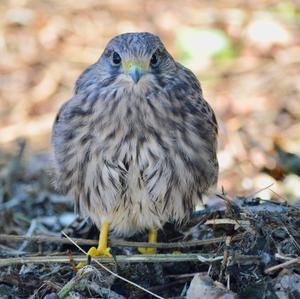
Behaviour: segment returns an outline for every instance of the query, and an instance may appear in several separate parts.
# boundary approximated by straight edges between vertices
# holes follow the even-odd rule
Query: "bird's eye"
[[[113,65],[117,66],[121,64],[121,58],[120,56],[117,52],[113,52],[112,59],[112,61]]]
[[[158,66],[159,62],[159,58],[157,53],[154,53],[151,58],[150,62],[151,66],[155,67]]]

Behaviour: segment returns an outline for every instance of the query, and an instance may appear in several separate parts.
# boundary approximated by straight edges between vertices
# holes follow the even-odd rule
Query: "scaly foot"
[[[111,253],[110,252],[110,247],[102,248],[91,247],[88,252],[87,251],[88,256],[95,257],[99,256],[112,257]],[[81,262],[75,267],[78,269],[83,267],[88,263],[84,262]]]
[[[98,248],[94,247],[91,247],[87,253],[88,255],[92,257],[101,256],[112,257],[111,253],[110,252],[110,248],[107,246],[108,242],[107,240],[108,238],[109,224],[107,223],[103,223],[101,227],[101,230],[99,239]],[[86,265],[86,262],[81,262],[77,265],[77,269],[82,267]]]
[[[157,229],[153,228],[149,230],[148,237],[148,243],[156,243],[157,241]],[[144,255],[151,254],[156,254],[157,250],[156,248],[138,248],[138,251],[142,254],[146,254]]]
[[[138,250],[140,253],[145,255],[152,254],[156,254],[157,251],[156,248],[147,248],[139,247]]]

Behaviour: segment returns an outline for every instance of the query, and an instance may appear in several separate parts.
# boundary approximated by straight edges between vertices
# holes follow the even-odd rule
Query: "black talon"
[[[92,258],[89,254],[87,257],[87,265],[91,265],[91,262]]]

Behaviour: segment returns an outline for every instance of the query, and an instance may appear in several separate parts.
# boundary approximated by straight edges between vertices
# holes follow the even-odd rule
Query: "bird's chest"
[[[164,194],[169,194],[171,185],[183,190],[188,189],[193,183],[192,174],[187,165],[192,165],[197,155],[193,148],[180,141],[182,134],[180,129],[184,123],[179,117],[175,118],[170,117],[171,104],[159,93],[148,95],[143,96],[118,99],[119,97],[111,98],[105,102],[101,101],[97,102],[94,108],[95,114],[88,119],[90,131],[88,134],[90,138],[84,138],[76,139],[80,141],[74,148],[81,148],[77,152],[77,161],[83,162],[75,164],[78,168],[77,174],[81,177],[85,177],[86,185],[93,189],[100,188],[100,195],[107,194],[113,199],[130,193],[137,194],[137,190],[147,193],[150,197],[157,198]],[[189,164],[185,163],[184,157],[188,157]],[[84,139],[85,143],[80,142]]]
[[[117,167],[121,173],[126,175],[129,185],[133,184],[133,180],[138,179],[138,185],[140,185],[139,178],[143,180],[147,177],[156,175],[156,172],[161,171],[161,168],[168,168],[168,162],[171,158],[167,140],[163,141],[162,137],[158,135],[154,135],[145,128],[142,124],[138,125],[132,123],[132,125],[123,127],[123,133],[113,138],[105,144],[105,148],[99,158],[103,161],[108,162],[112,168]]]
[[[170,133],[164,125],[159,123],[149,105],[149,103],[141,103],[141,101],[119,102],[114,114],[111,114],[109,119],[103,119],[102,123],[106,124],[106,127],[102,127],[94,136],[94,144],[97,154],[97,160],[94,162],[101,166],[101,174],[105,176],[104,180],[108,182],[105,185],[124,190],[128,192],[137,194],[137,190],[142,190],[148,193],[153,193],[155,188],[167,183],[165,180],[169,178],[174,171],[171,152],[172,144],[170,137]]]
[[[101,150],[101,158],[110,161],[114,164],[123,164],[126,169],[133,164],[138,167],[141,171],[147,168],[159,163],[168,157],[171,144],[170,136],[171,132],[166,128],[167,124],[166,118],[161,124],[162,117],[157,115],[151,108],[154,98],[144,98],[130,98],[120,101],[114,113],[108,116],[103,122],[107,125],[97,132],[95,141]]]

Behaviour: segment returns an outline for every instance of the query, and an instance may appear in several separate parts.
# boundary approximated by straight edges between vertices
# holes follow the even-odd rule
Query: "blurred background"
[[[220,125],[219,150],[220,172],[219,189],[223,188],[230,196],[255,194],[266,199],[272,198],[282,201],[287,199],[292,202],[300,198],[300,76],[300,1],[248,0],[203,1],[193,0],[180,1],[150,0],[145,1],[99,0],[72,1],[2,0],[0,6],[0,161],[1,178],[9,172],[10,167],[23,152],[23,142],[16,143],[17,138],[26,138],[25,159],[26,177],[21,180],[31,179],[35,176],[42,177],[37,170],[47,170],[50,133],[55,116],[62,103],[71,97],[75,80],[86,67],[97,60],[109,39],[120,33],[132,31],[149,31],[159,35],[172,55],[180,62],[194,71],[200,80],[207,100],[215,110]],[[45,185],[50,184],[47,178]]]

